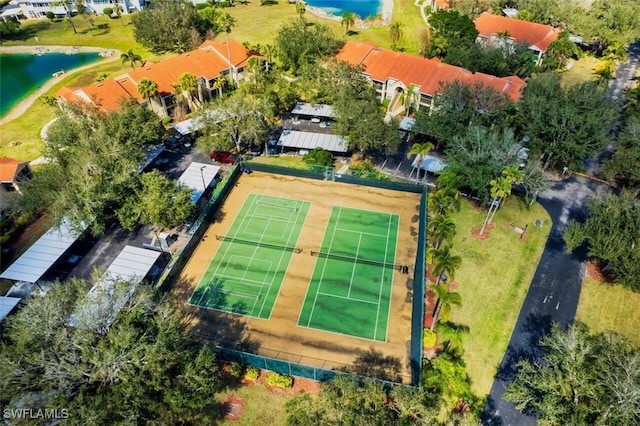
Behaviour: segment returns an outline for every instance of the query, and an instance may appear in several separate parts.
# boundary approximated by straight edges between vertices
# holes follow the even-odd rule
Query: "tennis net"
[[[257,200],[255,204],[282,210],[297,212],[298,208],[296,205],[289,205],[276,203],[265,200]]]
[[[327,253],[318,251],[310,251],[311,256],[341,260],[353,263],[360,263],[394,269],[399,271],[403,271],[404,266],[402,265],[380,261],[371,260],[362,258],[355,258],[347,256],[336,254]]]
[[[216,239],[220,241],[245,244],[255,246],[262,247],[271,248],[284,251],[290,251],[296,253],[302,253],[303,249],[296,247],[279,245],[263,242],[253,241],[234,237],[230,237],[223,235],[216,235]]]

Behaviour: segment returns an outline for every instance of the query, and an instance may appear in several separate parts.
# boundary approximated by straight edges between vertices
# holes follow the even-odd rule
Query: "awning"
[[[437,173],[447,167],[447,163],[436,157],[428,155],[425,155],[421,163],[420,169],[433,173]],[[412,163],[412,167],[417,167],[416,160],[419,158],[416,156]]]
[[[295,115],[302,115],[315,117],[322,118],[335,118],[335,113],[332,106],[323,104],[313,104],[300,102],[295,105],[296,106],[292,109],[291,113]]]
[[[4,320],[20,301],[20,298],[2,296],[0,299],[0,323]]]
[[[79,237],[78,233],[73,230],[67,222],[63,220],[59,228],[53,227],[39,239],[24,253],[0,275],[0,278],[10,279],[17,281],[25,281],[33,283],[37,282],[59,258]]]
[[[415,119],[413,118],[407,117],[403,117],[399,124],[399,129],[406,131],[410,131],[411,129],[415,123]]]
[[[107,329],[113,322],[119,312],[133,294],[137,286],[149,272],[161,253],[156,251],[127,245],[121,252],[87,294],[87,303],[83,305],[82,309],[76,311],[69,319],[69,325],[80,328],[93,330],[101,332]],[[124,288],[116,286],[116,282],[126,282],[129,286]]]
[[[284,130],[278,142],[278,146],[282,146],[286,147],[311,150],[318,147],[322,148],[328,151],[335,152],[344,153],[348,151],[348,145],[345,139],[337,135],[331,134],[326,134],[288,130]]]
[[[211,164],[192,162],[182,175],[178,179],[179,183],[192,190],[192,194],[191,199],[194,203],[198,201],[206,189],[216,177],[221,167]]]

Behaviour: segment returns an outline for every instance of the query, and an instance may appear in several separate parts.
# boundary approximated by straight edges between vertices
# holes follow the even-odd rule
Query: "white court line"
[[[328,259],[325,259],[325,263],[324,263],[318,286],[310,314],[308,320],[307,327],[309,327],[316,304],[318,292],[320,292],[320,290],[323,279],[326,269],[328,263]],[[334,227],[332,234],[329,246],[329,252],[331,246],[332,246],[336,231]],[[335,225],[337,227],[342,209],[339,205],[338,208],[338,215],[336,219]],[[329,225],[330,219],[327,224],[327,228]],[[325,234],[326,236],[326,229]]]
[[[359,234],[358,243],[356,249],[356,251],[354,261],[352,264],[352,272],[349,284],[348,292],[347,297],[350,297],[351,290],[355,274],[357,263],[358,256],[362,238],[362,234]]]
[[[382,268],[382,272],[380,281],[379,292],[378,300],[379,300],[377,309],[376,310],[376,317],[374,333],[374,341],[376,337],[378,329],[378,324],[382,294],[382,290],[384,286],[384,277],[386,268],[383,264]],[[391,217],[389,214],[388,221],[388,227],[385,248],[384,262],[387,263],[387,257],[389,245],[389,241],[391,222]],[[391,284],[393,284],[393,277],[394,271],[392,267],[391,272]],[[388,324],[389,317],[387,321]],[[385,338],[386,341],[386,335]]]
[[[368,301],[355,298],[348,297],[320,292],[316,293],[319,295],[330,297],[338,298],[347,300],[352,301],[369,304],[378,305],[379,305],[379,302]],[[374,335],[375,337],[375,333],[374,331]]]
[[[388,235],[372,233],[359,231],[355,231],[351,229],[337,228],[337,230],[346,233],[354,233],[372,236],[382,238],[388,238]]]

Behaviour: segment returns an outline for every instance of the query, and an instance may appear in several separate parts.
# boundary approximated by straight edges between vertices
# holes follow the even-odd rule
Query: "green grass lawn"
[[[279,426],[285,424],[286,415],[287,416],[284,405],[294,396],[290,395],[278,395],[271,392],[262,384],[257,384],[250,386],[241,386],[236,389],[223,391],[215,396],[215,400],[222,404],[226,398],[233,395],[239,397],[244,401],[245,407],[244,413],[240,419],[231,421],[221,421],[222,424],[231,424],[239,426],[253,426],[257,425],[266,426]]]
[[[616,331],[624,335],[640,346],[640,331],[637,326],[640,322],[640,293],[635,293],[619,285],[603,283],[587,276],[583,284],[576,316],[576,320],[587,324],[592,332]]]
[[[452,308],[451,321],[470,327],[470,333],[464,343],[465,352],[464,357],[472,383],[472,390],[482,398],[488,394],[496,371],[503,356],[516,321],[551,228],[551,221],[546,211],[537,202],[528,210],[521,199],[512,195],[494,216],[495,228],[489,231],[490,237],[484,241],[477,240],[471,233],[472,229],[481,227],[487,211],[479,209],[465,201],[460,211],[452,215],[457,223],[457,233],[453,242],[454,251],[462,257],[462,264],[454,279],[459,283],[457,291],[462,296],[462,306]],[[528,227],[524,240],[520,241],[519,236],[510,225],[512,223],[521,228]],[[534,226],[534,220],[543,219],[543,225],[540,229]]]
[[[576,61],[571,69],[561,74],[561,78],[562,84],[566,87],[570,87],[578,83],[590,80],[594,80],[594,76],[593,71],[600,61],[592,56],[586,56]]]

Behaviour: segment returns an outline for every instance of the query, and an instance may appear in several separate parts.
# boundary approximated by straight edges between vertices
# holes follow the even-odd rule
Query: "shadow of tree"
[[[368,351],[363,352],[355,358],[353,365],[344,367],[339,370],[342,371],[367,377],[396,382],[401,382],[402,378],[400,374],[401,370],[401,359],[391,356],[385,356],[382,352],[378,351],[371,347]]]

